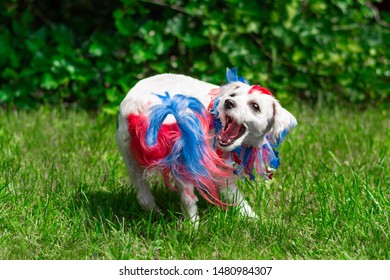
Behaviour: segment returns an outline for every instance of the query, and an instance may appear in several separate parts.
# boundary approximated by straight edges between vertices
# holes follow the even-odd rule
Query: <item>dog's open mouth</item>
[[[226,147],[232,144],[238,139],[245,134],[246,130],[246,128],[242,123],[241,125],[237,123],[234,119],[228,116],[226,116],[226,122],[224,127],[218,133],[217,138],[219,143],[222,147]]]

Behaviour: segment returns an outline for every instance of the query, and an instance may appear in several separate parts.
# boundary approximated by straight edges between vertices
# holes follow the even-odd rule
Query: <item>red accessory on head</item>
[[[267,89],[258,85],[253,85],[255,86],[252,86],[248,93],[249,94],[253,93],[255,91],[259,91],[263,94],[269,95],[272,96],[274,95]]]

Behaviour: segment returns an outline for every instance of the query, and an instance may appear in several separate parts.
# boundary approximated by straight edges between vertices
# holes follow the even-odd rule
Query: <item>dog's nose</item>
[[[234,101],[230,99],[226,99],[224,103],[224,109],[227,110],[231,109],[236,107],[236,105]]]

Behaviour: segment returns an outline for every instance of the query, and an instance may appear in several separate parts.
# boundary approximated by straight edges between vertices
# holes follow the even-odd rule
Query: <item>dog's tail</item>
[[[231,175],[231,168],[219,157],[208,143],[207,134],[209,127],[209,118],[203,105],[198,99],[178,94],[172,97],[166,91],[165,95],[156,95],[162,100],[162,104],[156,105],[150,108],[149,121],[149,127],[146,132],[145,137],[147,146],[152,147],[164,138],[163,132],[165,128],[163,122],[168,115],[173,115],[176,121],[178,128],[177,138],[173,144],[170,153],[154,164],[163,167],[164,179],[169,186],[169,174],[185,183],[189,183],[194,185],[202,196],[208,201],[223,207],[226,205],[220,200],[217,187],[223,183],[223,179]]]

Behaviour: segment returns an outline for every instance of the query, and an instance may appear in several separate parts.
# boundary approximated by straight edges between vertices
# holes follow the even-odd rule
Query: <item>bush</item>
[[[188,74],[207,81],[219,84],[224,82],[225,67],[239,66],[241,74],[253,83],[257,82],[271,89],[279,99],[292,99],[296,98],[326,103],[347,102],[362,104],[385,102],[390,100],[389,67],[389,53],[387,44],[390,40],[390,32],[385,22],[378,23],[372,5],[362,0],[355,1],[349,0],[273,0],[259,1],[239,0],[217,1],[190,0],[186,1],[160,0],[139,1],[129,0],[113,3],[107,0],[93,1],[22,1],[13,0],[0,4],[0,103],[13,107],[33,107],[38,104],[62,102],[76,104],[86,108],[103,108],[106,112],[115,113],[118,104],[124,95],[137,80],[156,73],[173,72]]]

